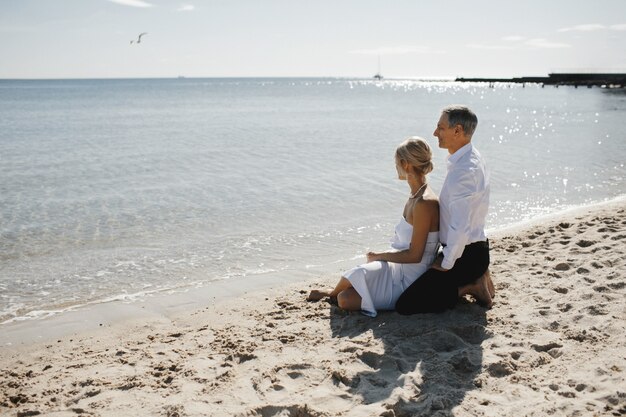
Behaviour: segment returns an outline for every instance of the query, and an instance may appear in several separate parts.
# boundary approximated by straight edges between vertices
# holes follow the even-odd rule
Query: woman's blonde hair
[[[422,175],[426,175],[433,170],[432,157],[432,152],[430,147],[426,141],[423,138],[416,136],[407,139],[397,147],[395,156],[396,162],[405,161],[411,166],[415,174]]]

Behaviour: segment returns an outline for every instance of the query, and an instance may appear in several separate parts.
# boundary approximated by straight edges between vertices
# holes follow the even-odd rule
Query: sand
[[[469,299],[460,300],[456,308],[445,313],[404,317],[388,311],[372,319],[357,313],[347,313],[326,302],[306,303],[305,295],[311,288],[333,285],[338,277],[330,276],[230,298],[170,317],[150,316],[98,326],[42,342],[19,343],[0,347],[0,414],[15,416],[43,415],[62,416],[87,415],[242,416],[626,416],[626,203],[624,199],[565,213],[541,222],[492,234],[492,275],[497,292],[493,309],[487,311]]]

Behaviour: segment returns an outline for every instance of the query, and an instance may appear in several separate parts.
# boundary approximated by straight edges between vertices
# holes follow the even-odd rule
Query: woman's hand
[[[367,261],[368,263],[371,262],[379,261],[380,259],[380,254],[373,252],[367,252],[366,257],[367,257]]]

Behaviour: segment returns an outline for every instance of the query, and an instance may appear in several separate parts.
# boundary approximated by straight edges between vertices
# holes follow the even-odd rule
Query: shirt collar
[[[459,161],[463,155],[464,155],[472,150],[472,143],[470,142],[465,145],[452,154],[447,157],[448,166],[452,165]]]

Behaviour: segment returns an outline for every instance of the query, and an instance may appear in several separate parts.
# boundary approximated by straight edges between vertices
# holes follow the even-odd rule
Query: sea
[[[20,320],[35,320],[86,305],[114,301],[136,302],[161,293],[190,291],[227,280],[243,285],[277,275],[291,282],[341,273],[344,268],[364,262],[365,251],[386,249],[409,192],[407,184],[397,179],[394,161],[395,147],[409,136],[423,136],[433,147],[435,168],[428,181],[438,192],[446,172],[446,151],[438,148],[433,133],[443,106],[462,103],[474,109],[480,121],[472,142],[486,159],[491,173],[491,205],[486,226],[491,231],[577,206],[597,203],[626,195],[626,91],[622,89],[583,88],[497,83],[462,83],[445,80],[313,78],[165,79],[42,80],[0,80],[0,326]]]

